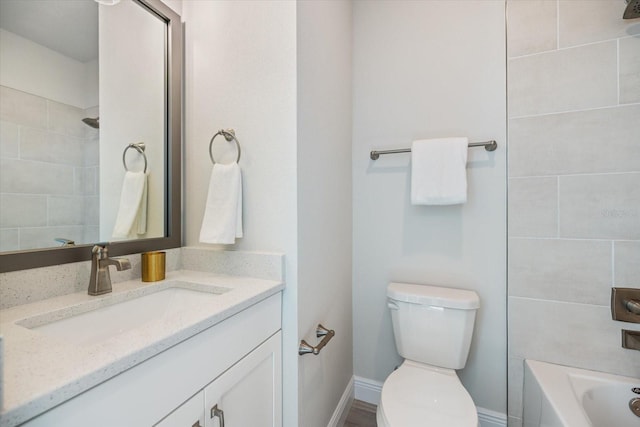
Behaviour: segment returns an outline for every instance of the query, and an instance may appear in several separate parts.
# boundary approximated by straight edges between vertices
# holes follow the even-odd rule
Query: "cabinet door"
[[[205,416],[203,408],[204,400],[204,392],[202,390],[172,412],[155,425],[155,427],[205,427]]]
[[[230,368],[205,388],[205,409],[206,427],[281,427],[282,423],[281,392],[281,333],[278,332]]]

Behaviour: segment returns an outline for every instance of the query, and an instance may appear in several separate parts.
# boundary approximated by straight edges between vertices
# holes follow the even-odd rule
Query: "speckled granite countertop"
[[[0,311],[0,333],[4,336],[3,373],[3,400],[0,415],[0,426],[4,427],[17,425],[62,403],[210,327],[283,289],[284,285],[279,281],[188,271],[169,272],[164,281],[149,283],[134,280],[113,285],[113,293],[102,296],[90,296],[85,292],[71,294]],[[122,301],[153,293],[172,286],[172,282],[187,282],[201,288],[211,287],[229,289],[213,299],[204,297],[202,303],[189,306],[190,310],[168,311],[158,318],[92,345],[81,345],[67,342],[19,325],[39,319],[38,323],[64,318],[76,313],[103,307]]]

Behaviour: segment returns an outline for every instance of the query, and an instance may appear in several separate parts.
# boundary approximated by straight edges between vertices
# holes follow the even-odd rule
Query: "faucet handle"
[[[640,289],[636,288],[621,288],[613,287],[611,291],[611,307],[612,319],[625,322],[640,323]]]
[[[102,259],[107,258],[108,256],[108,242],[101,242],[95,244],[92,249],[92,254],[96,256],[97,258]]]

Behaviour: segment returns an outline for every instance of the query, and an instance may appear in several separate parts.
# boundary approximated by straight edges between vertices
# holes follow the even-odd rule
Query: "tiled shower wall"
[[[60,245],[53,240],[60,237],[80,242],[98,241],[99,210],[98,205],[98,150],[99,132],[83,123],[81,118],[98,116],[97,107],[84,110],[0,85],[0,251],[48,247]]]
[[[625,1],[574,0],[546,1],[509,0],[507,4],[508,34],[509,217],[508,221],[509,243],[509,426],[521,425],[523,372],[523,359],[534,359],[625,375],[640,376],[640,352],[621,348],[621,329],[640,329],[635,325],[612,321],[609,306],[611,286],[640,288],[640,22],[622,20]]]

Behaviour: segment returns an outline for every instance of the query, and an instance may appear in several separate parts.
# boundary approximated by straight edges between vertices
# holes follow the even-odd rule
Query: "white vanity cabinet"
[[[211,408],[216,404],[224,412],[226,427],[280,427],[282,423],[281,404],[282,377],[281,356],[281,292],[270,296],[150,358],[141,358],[143,362],[80,394],[25,423],[29,427],[44,426],[87,427],[142,426],[183,427],[202,426],[222,427],[219,417],[211,418]]]
[[[153,427],[171,427],[175,426],[190,427],[205,427],[204,400],[204,391],[200,391]]]
[[[281,412],[281,333],[278,332],[226,371],[157,424],[156,427],[241,427],[245,426],[258,427],[278,427],[282,425]]]
[[[274,427],[282,425],[281,416],[281,334],[280,332],[244,358],[209,385],[204,389],[205,411],[205,427],[217,427],[222,425],[222,416],[226,422],[225,427],[240,427],[244,426],[261,427]]]

